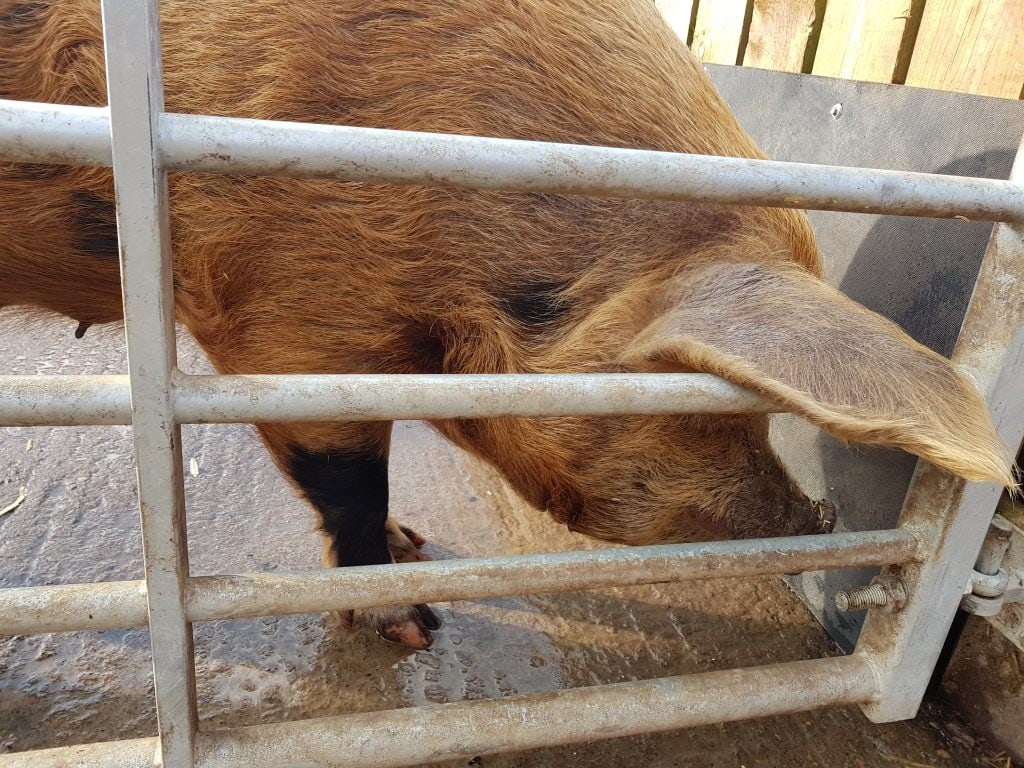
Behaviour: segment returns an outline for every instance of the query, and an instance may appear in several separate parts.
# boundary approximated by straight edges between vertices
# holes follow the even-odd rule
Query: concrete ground
[[[837,652],[802,604],[774,577],[460,602],[435,606],[446,622],[429,652],[413,652],[386,645],[365,629],[346,630],[334,616],[319,615],[205,623],[195,627],[199,705],[203,729],[531,692],[809,658]],[[141,562],[129,430],[125,428],[0,429],[0,509],[26,489],[26,501],[0,520],[0,587],[140,578]],[[795,766],[922,768],[928,766],[1006,766],[951,711],[929,702],[915,721],[873,726],[853,707],[452,763],[488,766],[698,766],[712,768]],[[151,735],[155,732],[147,632],[135,630],[0,638],[0,752]],[[184,437],[191,564],[194,574],[317,568],[320,546],[312,513],[276,473],[248,426],[186,427]],[[391,479],[394,515],[430,538],[425,551],[436,559],[600,547],[568,532],[521,503],[490,470],[455,450],[419,423],[396,424]],[[76,342],[71,321],[29,322],[0,313],[2,373],[105,373],[125,370],[119,329],[95,329]],[[202,371],[201,357],[183,340],[183,368]]]

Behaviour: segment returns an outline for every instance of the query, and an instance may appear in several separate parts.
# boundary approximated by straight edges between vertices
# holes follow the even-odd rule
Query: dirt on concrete
[[[809,658],[839,653],[820,627],[780,579],[771,577],[469,601],[434,606],[446,623],[429,651],[414,652],[386,644],[362,626],[348,631],[333,614],[200,623],[195,632],[200,717],[204,729],[526,693]],[[0,520],[0,587],[140,578],[142,572],[129,431],[125,428],[0,429],[0,509],[25,486],[26,501]],[[915,721],[873,725],[854,707],[452,762],[450,766],[697,766],[711,768],[1006,766],[951,710],[927,703]],[[0,752],[151,735],[155,733],[147,631],[133,630],[0,638]],[[193,574],[314,569],[321,549],[313,514],[278,475],[248,426],[210,425],[183,430],[191,563]],[[420,423],[397,423],[391,467],[392,513],[430,539],[424,551],[436,559],[601,547],[560,527],[516,498],[493,472],[447,444]],[[83,341],[74,340],[70,321],[29,325],[0,314],[0,345],[5,351],[4,373],[96,373],[123,370],[124,350],[117,329],[93,329]],[[192,345],[183,339],[183,368],[203,371],[204,364]]]

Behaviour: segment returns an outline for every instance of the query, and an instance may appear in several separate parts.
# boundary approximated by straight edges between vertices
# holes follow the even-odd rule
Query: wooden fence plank
[[[923,4],[922,0],[829,0],[826,10],[812,70],[814,74],[878,82],[901,82],[906,71],[906,62],[918,25]]]
[[[743,60],[743,65],[790,72],[803,72],[805,56],[817,25],[819,8],[823,3],[813,0],[754,0],[748,41]]]
[[[738,64],[741,56],[741,45],[743,41],[749,0],[699,0],[691,49],[705,62],[725,64]]]
[[[1019,99],[1024,83],[1024,0],[928,0],[908,72],[907,83],[911,85]]]
[[[685,43],[689,43],[689,35],[695,0],[655,0],[655,4],[663,17],[679,38]]]

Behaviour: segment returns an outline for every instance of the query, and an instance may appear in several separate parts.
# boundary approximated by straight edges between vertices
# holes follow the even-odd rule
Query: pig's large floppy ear
[[[969,381],[947,360],[914,341],[896,325],[862,307],[796,266],[727,262],[715,262],[684,269],[678,273],[651,323],[633,340],[622,362],[640,370],[686,370],[712,373],[750,389],[804,417],[840,439],[863,443],[900,447],[964,478],[1013,485],[1010,463],[991,424],[986,405]]]

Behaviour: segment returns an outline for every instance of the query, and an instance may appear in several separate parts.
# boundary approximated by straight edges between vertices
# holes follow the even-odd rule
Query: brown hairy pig
[[[181,174],[170,178],[176,314],[223,373],[451,373],[672,371],[712,373],[758,392],[843,440],[903,448],[967,479],[1012,483],[1009,466],[979,394],[949,362],[821,281],[820,255],[805,214],[791,210],[305,180]],[[167,111],[478,135],[757,158],[763,155],[738,124],[693,56],[666,26],[649,0],[264,0],[161,3]],[[683,415],[650,417],[448,420],[433,424],[450,441],[492,464],[525,499],[572,529],[602,540],[638,544],[798,534],[823,530],[822,509],[799,490],[770,448],[765,415]],[[109,170],[5,163],[0,172],[0,303],[42,307],[86,323],[111,323],[122,318],[112,180]],[[377,564],[416,558],[420,538],[388,518],[388,458],[391,423],[264,424],[258,428],[275,461],[319,512],[331,565]],[[98,0],[0,0],[0,99],[93,105],[106,103]],[[381,636],[414,647],[428,647],[437,619],[426,605],[366,612]]]

